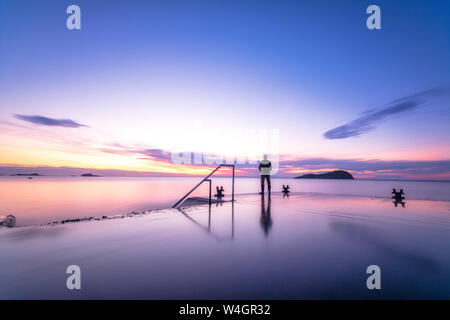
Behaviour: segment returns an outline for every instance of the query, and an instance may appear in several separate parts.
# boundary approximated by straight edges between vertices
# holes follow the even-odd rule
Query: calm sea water
[[[374,299],[448,299],[450,295],[450,218],[449,183],[413,182],[273,179],[273,187],[276,192],[271,198],[258,196],[259,179],[238,179],[236,183],[237,201],[207,206],[184,207],[183,211],[169,210],[119,219],[7,229],[0,229],[0,299],[316,299],[368,298]],[[75,217],[123,214],[131,211],[169,207],[200,180],[195,178],[59,178],[40,177],[30,180],[18,177],[4,178],[0,182],[1,214],[14,213],[20,225],[52,221]],[[73,264],[82,267],[82,291],[66,290],[66,267]],[[380,265],[382,290],[368,290],[366,286],[368,265]],[[403,188],[406,193],[406,206],[395,206],[390,198],[391,188]],[[227,195],[231,189],[229,178],[214,179],[214,186],[223,185]],[[290,184],[293,192],[288,198],[279,193],[283,183]],[[207,196],[206,185],[195,195]]]
[[[50,222],[58,220],[82,217],[123,214],[135,211],[140,211],[170,207],[196,184],[201,178],[151,178],[113,177],[35,177],[31,180],[24,177],[0,177],[0,215],[14,214],[17,218],[17,225],[25,225]],[[351,195],[382,198],[390,198],[392,188],[404,188],[406,195],[406,199],[450,201],[450,182],[385,181],[363,180],[312,180],[278,179],[274,178],[272,182],[273,192],[280,192],[283,184],[289,184],[293,193],[313,193],[339,195]],[[259,178],[236,178],[235,188],[236,194],[250,194],[259,192]],[[214,178],[213,183],[214,192],[216,186],[224,186],[226,195],[231,193],[231,178]],[[208,185],[205,184],[192,194],[192,196],[208,196]]]

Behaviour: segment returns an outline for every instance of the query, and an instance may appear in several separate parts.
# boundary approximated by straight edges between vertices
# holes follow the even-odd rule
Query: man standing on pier
[[[261,174],[261,190],[260,194],[264,196],[264,188],[265,180],[267,180],[268,189],[268,193],[270,197],[271,190],[271,186],[270,175],[272,168],[271,162],[267,159],[267,154],[264,154],[263,158],[260,162],[259,166],[259,170]]]

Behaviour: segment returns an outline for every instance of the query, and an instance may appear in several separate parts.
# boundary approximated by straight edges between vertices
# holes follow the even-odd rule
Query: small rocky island
[[[15,227],[16,221],[16,217],[13,215],[9,215],[5,217],[4,216],[0,216],[0,227],[4,226],[8,228],[12,228]]]
[[[307,174],[300,176],[294,178],[296,179],[354,179],[354,177],[349,173],[345,171],[341,170],[336,170],[338,171],[334,171],[322,174]]]
[[[101,176],[89,173],[85,173],[87,174],[82,174],[81,177],[99,177]]]

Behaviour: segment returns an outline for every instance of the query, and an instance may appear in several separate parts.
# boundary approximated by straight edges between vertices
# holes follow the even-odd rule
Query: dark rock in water
[[[89,173],[87,173],[85,174],[80,175],[83,177],[101,177],[98,175],[93,174]]]
[[[16,219],[16,217],[12,215],[8,215],[6,218],[2,219],[0,219],[0,226],[4,226],[10,228],[11,228],[15,227]]]
[[[297,179],[354,179],[354,177],[349,173],[345,171],[341,170],[331,172],[322,174],[308,174],[296,177],[294,178]]]
[[[214,196],[218,198],[220,198],[224,197],[224,189],[222,185],[220,188],[217,186],[216,185],[216,189],[217,193]]]

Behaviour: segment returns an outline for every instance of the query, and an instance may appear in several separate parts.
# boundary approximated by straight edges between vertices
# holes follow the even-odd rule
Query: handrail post
[[[209,183],[209,206],[211,206],[212,202],[212,183],[211,179],[207,179],[207,180]]]
[[[232,174],[232,202],[234,202],[234,192],[235,176],[235,165],[233,165],[232,168],[233,173]]]

